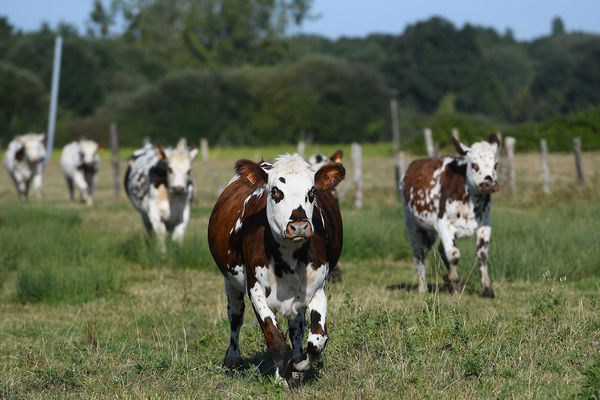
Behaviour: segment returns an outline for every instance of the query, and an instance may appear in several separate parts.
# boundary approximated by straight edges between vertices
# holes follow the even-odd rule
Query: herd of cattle
[[[336,187],[345,177],[341,150],[330,157],[315,155],[307,161],[297,154],[280,156],[272,162],[240,160],[235,164],[235,174],[217,200],[209,220],[208,245],[215,261],[223,276],[231,333],[224,364],[231,369],[241,365],[239,334],[243,322],[246,294],[250,300],[274,364],[276,378],[286,385],[286,378],[299,379],[326,347],[327,339],[327,297],[324,286],[336,269],[343,245],[343,228]],[[413,260],[418,276],[418,292],[427,292],[424,257],[439,235],[441,257],[448,269],[447,279],[453,292],[461,293],[462,286],[457,267],[460,255],[454,238],[477,235],[477,260],[481,273],[482,296],[494,297],[487,269],[487,251],[491,235],[490,217],[491,193],[498,190],[496,171],[499,139],[493,134],[487,141],[476,142],[470,148],[453,138],[458,155],[413,161],[404,174],[400,188],[409,240],[413,250]],[[166,239],[182,242],[189,219],[194,187],[191,167],[198,150],[188,147],[182,138],[175,148],[162,148],[148,144],[130,156],[124,182],[126,192],[134,207],[141,215],[145,229],[157,237],[159,246],[164,250]],[[40,196],[46,153],[43,134],[29,134],[16,137],[9,145],[5,157],[5,165],[22,199],[27,199],[30,184]],[[70,197],[74,201],[76,188],[82,201],[91,205],[96,174],[99,168],[98,144],[88,139],[68,143],[63,149],[61,163]],[[285,338],[277,322],[276,313],[287,318],[292,351],[289,368],[284,368]],[[303,346],[307,315],[309,320],[308,342]]]

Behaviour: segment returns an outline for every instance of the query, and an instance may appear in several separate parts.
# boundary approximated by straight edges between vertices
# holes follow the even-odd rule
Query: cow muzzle
[[[287,224],[285,235],[285,239],[290,240],[294,242],[298,242],[303,241],[312,237],[313,233],[311,225],[309,221],[305,220],[299,221],[292,221]]]
[[[498,181],[496,180],[486,180],[480,184],[480,188],[483,193],[491,193],[499,191],[500,187]]]
[[[171,193],[177,195],[182,195],[186,194],[186,188],[183,186],[172,186],[170,190]]]

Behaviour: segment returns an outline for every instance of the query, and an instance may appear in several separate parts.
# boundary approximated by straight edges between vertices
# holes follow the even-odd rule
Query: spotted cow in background
[[[488,273],[488,247],[491,235],[490,217],[491,201],[491,193],[500,189],[496,177],[497,157],[500,141],[495,134],[490,136],[489,140],[475,143],[469,148],[453,137],[459,156],[415,160],[409,166],[402,180],[401,189],[406,224],[410,242],[413,250],[413,261],[419,277],[418,288],[419,292],[427,292],[424,261],[426,253],[434,243],[436,236],[440,237],[439,249],[441,257],[448,269],[448,277],[454,292],[462,292],[462,284],[457,268],[460,257],[460,251],[455,245],[455,239],[476,234],[477,240],[477,260],[481,273],[482,296],[487,297],[495,297]]]
[[[182,138],[175,149],[168,148],[164,149],[148,144],[141,149],[136,151],[130,159],[125,176],[125,190],[132,204],[141,215],[144,225],[148,232],[156,234],[162,250],[165,250],[165,238],[170,237],[177,242],[182,242],[189,219],[191,203],[194,191],[194,184],[191,171],[192,163],[198,152],[197,148],[189,149]]]
[[[94,140],[83,140],[74,141],[64,146],[60,159],[61,167],[67,184],[70,200],[75,201],[74,189],[76,188],[79,192],[81,200],[89,205],[92,205],[94,188],[96,177],[100,164],[100,158],[98,153],[99,145]]]
[[[45,134],[28,133],[23,135],[17,136],[9,143],[5,156],[4,164],[15,185],[21,200],[26,200],[28,196],[30,185],[33,184],[33,188],[38,198],[41,198],[42,181],[42,177],[46,155],[46,149],[44,144]]]
[[[305,160],[296,154],[280,156],[273,164],[241,160],[236,163],[236,174],[216,202],[209,221],[208,236],[210,251],[224,277],[231,333],[224,363],[229,368],[240,366],[239,334],[244,314],[244,292],[248,295],[267,343],[267,347],[275,366],[275,377],[285,385],[283,365],[286,341],[276,319],[275,313],[280,313],[288,320],[289,334],[292,345],[291,374],[297,379],[311,366],[312,360],[322,352],[327,342],[327,328],[326,324],[327,300],[324,286],[330,269],[336,265],[342,249],[343,229],[338,204],[331,192],[346,174],[342,164],[326,164],[315,173]],[[306,314],[310,317],[310,325],[307,346],[303,351],[303,342]]]
[[[321,153],[315,154],[309,157],[308,161],[312,168],[315,172],[319,169],[325,165],[332,163],[343,163],[343,150],[339,149],[333,154],[329,157]],[[329,279],[333,282],[337,282],[341,281],[342,273],[338,262],[331,271],[329,275]],[[337,189],[332,189],[332,193],[335,198],[338,199]]]

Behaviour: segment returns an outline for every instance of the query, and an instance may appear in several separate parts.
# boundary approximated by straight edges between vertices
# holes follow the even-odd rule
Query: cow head
[[[301,245],[312,236],[313,232],[312,218],[316,200],[316,190],[333,190],[345,177],[345,168],[340,164],[327,164],[315,172],[303,158],[296,154],[292,155],[279,156],[272,165],[260,165],[248,160],[239,160],[236,165],[236,170],[239,176],[249,181],[256,189],[263,190],[267,193],[266,210],[267,219],[275,240],[280,243]]]
[[[18,162],[24,160],[30,163],[35,163],[43,161],[46,156],[46,151],[44,143],[45,133],[38,134],[32,133],[26,134],[16,138],[17,142],[21,145],[20,149],[15,154],[15,158]]]
[[[499,190],[499,186],[496,173],[497,159],[500,141],[496,134],[492,134],[487,141],[476,142],[470,147],[463,144],[455,136],[453,139],[457,152],[464,157],[467,163],[467,171],[466,175],[469,186],[484,193],[490,193]]]
[[[325,154],[318,153],[313,155],[309,157],[308,162],[315,171],[324,165],[330,162],[337,163],[343,163],[343,150],[339,149],[333,154],[328,158]]]
[[[191,176],[192,161],[194,160],[198,153],[197,148],[189,149],[184,140],[180,140],[176,148],[174,149],[163,149],[159,147],[157,149],[157,155],[159,159],[165,162],[167,171],[167,187],[170,193],[183,195],[187,194],[188,186]]]
[[[88,166],[92,166],[97,160],[99,145],[95,141],[89,140],[79,140],[79,147],[80,157],[82,164]]]

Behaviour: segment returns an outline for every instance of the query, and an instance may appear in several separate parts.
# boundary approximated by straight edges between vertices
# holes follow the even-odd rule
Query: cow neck
[[[490,193],[484,193],[476,187],[470,186],[465,173],[465,191],[472,206],[477,220],[481,221],[485,219],[485,215],[486,211],[491,203],[491,197]]]
[[[310,241],[310,239],[302,243],[297,244],[279,241],[274,238],[271,230],[267,222],[267,226],[265,230],[265,243],[268,257],[274,265],[275,273],[279,278],[285,273],[295,273],[301,261],[305,262],[306,257],[303,255],[307,254]]]

